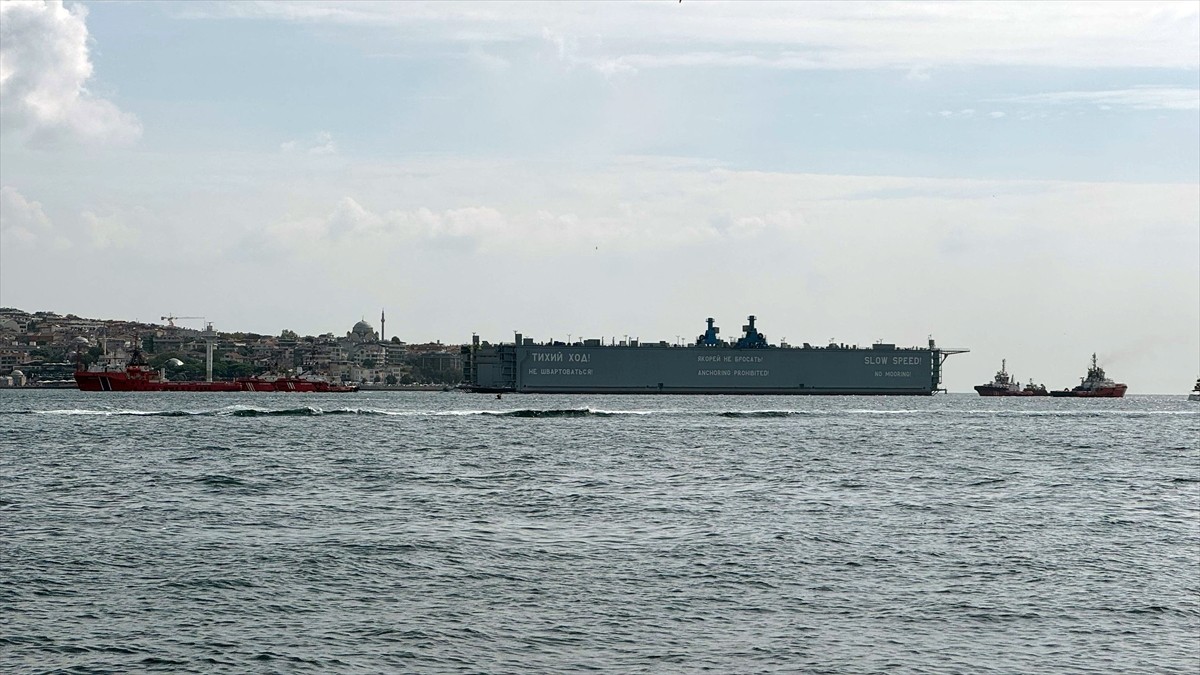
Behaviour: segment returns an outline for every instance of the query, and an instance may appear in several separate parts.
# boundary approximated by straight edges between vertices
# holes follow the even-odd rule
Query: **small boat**
[[[1050,394],[1055,397],[1087,397],[1120,398],[1124,396],[1128,386],[1123,383],[1118,383],[1108,378],[1103,369],[1098,366],[1096,353],[1093,353],[1091,365],[1088,369],[1086,378],[1081,378],[1081,384],[1071,389],[1067,389],[1051,391]]]
[[[1023,389],[1016,379],[1011,377],[1006,370],[1006,359],[1002,359],[1002,368],[996,374],[992,382],[975,386],[974,389],[982,396],[1044,396],[1049,394],[1043,384],[1035,385],[1031,380]]]
[[[1191,393],[1189,394],[1188,399],[1190,401],[1200,401],[1200,378],[1197,378],[1196,383]]]

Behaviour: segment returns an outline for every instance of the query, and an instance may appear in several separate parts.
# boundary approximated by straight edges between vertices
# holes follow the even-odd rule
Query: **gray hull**
[[[463,347],[465,388],[484,392],[637,394],[673,394],[930,395],[939,389],[943,356],[960,350],[943,351],[936,348],[896,348],[889,345],[872,348],[834,347],[823,348],[773,347],[743,349],[727,346],[594,346],[572,345],[487,344]]]

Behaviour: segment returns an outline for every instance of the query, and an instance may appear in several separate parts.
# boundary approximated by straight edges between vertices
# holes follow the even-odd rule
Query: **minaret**
[[[385,312],[381,307],[381,318],[380,322],[381,326],[380,335],[380,342],[386,342],[385,319]]]

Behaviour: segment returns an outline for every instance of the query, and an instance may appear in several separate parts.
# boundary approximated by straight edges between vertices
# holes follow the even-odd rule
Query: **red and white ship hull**
[[[241,378],[230,381],[167,381],[162,379],[157,371],[136,366],[130,366],[123,371],[95,371],[77,370],[74,375],[78,388],[82,391],[154,392],[173,391],[200,392],[268,392],[337,393],[358,391],[357,386],[336,385],[324,381],[290,377],[271,380],[256,378]]]
[[[1114,384],[1116,385],[1099,387],[1092,389],[1088,389],[1077,387],[1070,390],[1059,390],[1050,392],[1051,395],[1057,397],[1086,397],[1109,398],[1122,398],[1125,394],[1128,386],[1124,384]]]

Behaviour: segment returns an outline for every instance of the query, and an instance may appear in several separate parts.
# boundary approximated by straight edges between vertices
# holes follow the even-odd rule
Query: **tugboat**
[[[993,382],[975,386],[974,389],[982,396],[1043,396],[1049,394],[1043,385],[1035,385],[1031,380],[1024,388],[1006,372],[1006,359],[1002,359],[1002,369],[996,373]]]
[[[1049,393],[1044,384],[1035,384],[1031,381],[1022,389],[1022,395],[1029,396],[1048,396]]]
[[[1191,393],[1189,394],[1188,399],[1190,401],[1200,401],[1200,378],[1197,378],[1196,383]]]
[[[1096,354],[1093,352],[1091,365],[1088,369],[1086,378],[1081,378],[1081,384],[1071,389],[1056,390],[1049,393],[1054,397],[1090,397],[1121,398],[1126,394],[1127,384],[1115,382],[1107,377],[1103,369],[1098,366]]]

